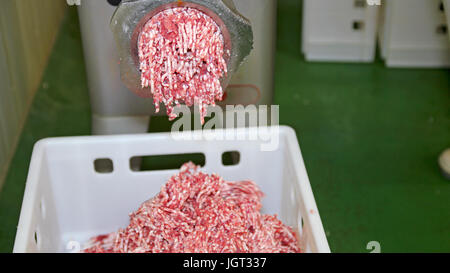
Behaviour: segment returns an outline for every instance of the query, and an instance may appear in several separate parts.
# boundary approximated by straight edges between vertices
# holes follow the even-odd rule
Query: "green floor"
[[[279,0],[279,16],[275,103],[280,105],[281,124],[292,126],[297,132],[315,196],[332,251],[339,252],[368,252],[365,247],[369,241],[380,241],[382,252],[450,252],[450,182],[441,177],[436,161],[439,154],[443,149],[450,146],[450,75],[448,70],[420,70],[386,69],[380,59],[373,64],[326,64],[306,63],[300,53],[301,7],[299,1]],[[70,8],[43,80],[43,84],[36,97],[5,183],[0,194],[0,252],[10,252],[13,246],[32,147],[37,140],[51,136],[85,135],[90,133],[90,110],[77,15],[75,8]],[[163,118],[152,122],[152,131],[161,131],[170,128],[170,124]]]

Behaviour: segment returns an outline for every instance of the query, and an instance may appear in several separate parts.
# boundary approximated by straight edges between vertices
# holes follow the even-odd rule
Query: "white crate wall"
[[[382,57],[384,57],[387,67],[450,67],[450,43],[448,37],[448,28],[445,13],[444,4],[442,0],[392,0],[383,2],[379,39]]]
[[[333,61],[356,62],[369,62],[373,61],[375,56],[377,24],[379,7],[376,5],[369,5],[367,0],[304,0],[303,13],[303,28],[302,49],[307,61]]]

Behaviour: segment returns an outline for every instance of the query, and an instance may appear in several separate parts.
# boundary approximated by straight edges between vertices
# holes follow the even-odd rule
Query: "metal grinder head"
[[[184,1],[164,0],[124,0],[119,6],[112,17],[111,26],[118,48],[120,64],[121,78],[126,87],[141,97],[151,97],[152,93],[150,88],[141,88],[141,73],[139,69],[138,42],[141,32],[146,23],[154,16],[160,12],[169,8],[182,7],[194,8],[204,13],[212,18],[220,28],[224,39],[224,52],[226,52],[224,58],[227,63],[228,74],[220,81],[224,90],[227,86],[232,76],[250,53],[253,48],[253,32],[250,22],[236,10],[232,0],[188,0]]]

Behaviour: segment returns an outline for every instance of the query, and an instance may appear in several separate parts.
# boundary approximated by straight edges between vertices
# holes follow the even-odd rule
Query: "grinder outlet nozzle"
[[[223,38],[224,46],[224,59],[226,63],[226,72],[220,80],[220,84],[224,91],[232,76],[250,53],[253,47],[253,34],[250,22],[236,10],[235,6],[231,0],[189,0],[185,1],[163,0],[124,0],[118,7],[113,16],[111,22],[111,28],[116,40],[120,63],[121,78],[126,87],[141,97],[153,97],[151,86],[143,87],[140,68],[139,49],[139,41],[141,33],[148,22],[156,15],[168,9],[180,8],[180,7],[196,9],[213,19],[220,29]]]

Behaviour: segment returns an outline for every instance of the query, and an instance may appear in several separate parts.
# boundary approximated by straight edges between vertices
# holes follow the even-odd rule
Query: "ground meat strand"
[[[202,125],[206,114],[208,105],[215,105],[216,100],[222,100],[223,92],[220,80],[227,72],[227,65],[224,59],[224,39],[220,29],[213,19],[197,9],[180,7],[168,9],[157,14],[149,20],[143,28],[138,43],[142,88],[150,87],[157,113],[161,102],[165,104],[170,121],[178,116],[174,113],[173,108],[183,102],[188,106],[197,105],[199,106]]]
[[[158,195],[146,202],[135,212],[130,214],[130,222],[129,226],[117,232],[92,238],[84,252],[93,253],[238,253],[278,253],[301,252],[296,235],[291,228],[284,225],[276,216],[260,214],[262,193],[252,181],[234,182],[228,182],[216,174],[209,175],[199,171],[199,167],[190,162],[181,167],[180,173],[171,177]]]

